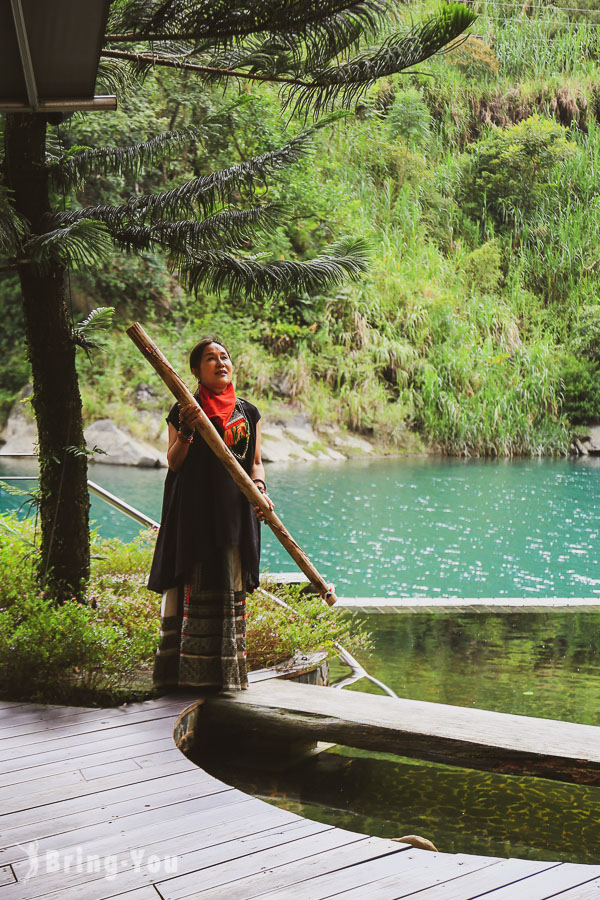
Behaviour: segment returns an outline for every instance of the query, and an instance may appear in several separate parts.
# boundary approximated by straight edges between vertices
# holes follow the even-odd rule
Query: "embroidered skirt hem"
[[[190,574],[188,583],[164,592],[161,610],[161,634],[154,667],[153,680],[156,685],[162,687],[235,691],[248,686],[246,660],[246,617],[245,574],[242,570],[239,547],[231,546],[223,549],[207,561],[197,563]]]

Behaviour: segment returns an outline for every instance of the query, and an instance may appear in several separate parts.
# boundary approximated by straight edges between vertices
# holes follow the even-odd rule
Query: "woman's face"
[[[194,374],[202,385],[216,394],[222,393],[232,381],[233,366],[230,358],[224,347],[213,341],[204,348],[200,362],[199,367],[192,370]]]

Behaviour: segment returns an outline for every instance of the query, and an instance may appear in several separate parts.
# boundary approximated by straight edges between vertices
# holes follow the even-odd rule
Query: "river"
[[[434,597],[438,596],[485,597],[592,597],[600,595],[598,533],[600,518],[600,459],[503,461],[414,458],[322,464],[268,465],[269,490],[281,518],[327,580],[334,583],[340,596]],[[154,518],[159,518],[165,471],[96,465],[90,467],[90,478]],[[95,498],[92,503],[92,518],[103,535],[131,539],[139,527]],[[271,571],[294,571],[293,563],[268,529],[263,529],[262,568]],[[0,475],[34,473],[36,463],[20,460],[0,460]],[[0,509],[15,508],[23,501],[0,491]]]

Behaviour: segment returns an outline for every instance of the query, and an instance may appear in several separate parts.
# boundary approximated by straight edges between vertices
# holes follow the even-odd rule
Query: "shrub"
[[[491,130],[472,147],[464,166],[463,200],[467,210],[474,218],[483,219],[487,213],[500,228],[510,228],[521,225],[535,210],[557,173],[559,165],[576,155],[576,144],[567,139],[567,129],[550,119],[535,114],[525,120],[507,128]]]
[[[580,311],[577,323],[573,329],[570,344],[574,356],[578,358],[582,356],[595,362],[600,362],[600,305],[587,305]]]
[[[292,609],[285,609],[259,590],[248,597],[248,663],[250,670],[275,665],[292,657],[296,651],[313,652],[321,649],[335,651],[335,642],[339,643],[351,652],[359,649],[369,650],[373,647],[370,638],[355,616],[341,610],[327,608],[320,598],[303,595],[299,586],[278,587],[267,585],[268,591],[286,602]]]
[[[463,265],[467,284],[473,290],[481,294],[496,294],[503,279],[501,267],[502,260],[500,250],[495,241],[490,241],[468,254],[465,258]]]
[[[447,65],[457,69],[469,79],[485,80],[484,79],[495,79],[499,71],[499,62],[493,48],[475,36],[469,34],[469,38],[445,56],[445,61]]]
[[[560,372],[560,377],[563,384],[563,411],[571,424],[586,424],[600,419],[600,377],[599,364],[591,360],[576,357],[572,355],[563,356]]]
[[[88,593],[89,606],[72,601],[55,607],[36,582],[36,563],[38,552],[34,542],[34,529],[31,521],[20,522],[12,515],[0,517],[0,583],[2,587],[0,602],[0,692],[9,696],[55,702],[120,702],[138,689],[141,676],[144,691],[152,690],[147,671],[158,640],[159,616],[159,598],[144,588],[152,546],[152,538],[144,534],[130,544],[95,539],[93,545],[93,567]]]
[[[117,703],[133,697],[141,699],[153,693],[150,670],[159,635],[160,597],[145,588],[155,536],[143,531],[135,541],[126,544],[116,539],[105,541],[94,538],[92,575],[88,591],[88,605],[81,605],[74,600],[59,606],[53,605],[36,583],[36,556],[32,523],[8,515],[0,516],[0,583],[2,590],[0,605],[0,695],[49,702]],[[294,655],[296,651],[332,650],[337,640],[349,649],[370,648],[369,636],[346,613],[327,609],[320,599],[302,597],[298,588],[276,588],[277,595],[295,607],[287,611],[259,592],[248,597],[248,661],[250,669],[276,664]]]

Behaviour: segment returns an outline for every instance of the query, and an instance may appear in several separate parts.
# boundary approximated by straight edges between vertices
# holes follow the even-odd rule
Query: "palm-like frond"
[[[19,252],[24,239],[27,233],[27,224],[15,210],[9,199],[9,192],[6,187],[0,186],[0,255],[7,257],[15,257]]]
[[[109,59],[101,58],[99,64],[97,72],[96,88],[96,92],[110,94],[114,93],[123,96],[129,94],[137,85],[138,81],[134,76],[131,66],[121,61]]]
[[[186,220],[171,222],[160,222],[154,225],[144,226],[132,226],[113,232],[112,237],[116,244],[126,251],[150,249],[154,247],[160,247],[172,254],[186,255],[216,248],[240,248],[254,240],[261,231],[271,231],[276,227],[281,207],[274,204],[270,204],[245,210],[227,209],[201,220]]]
[[[442,7],[437,14],[423,24],[415,25],[407,33],[394,33],[375,51],[361,54],[346,62],[331,66],[312,74],[312,83],[292,86],[288,89],[286,103],[303,114],[310,110],[316,116],[339,100],[344,108],[356,101],[378,79],[410,69],[445,49],[450,49],[477,16],[471,9],[460,3],[449,3]]]
[[[172,190],[145,195],[132,199],[128,203],[116,206],[94,206],[58,214],[51,220],[53,225],[66,225],[82,219],[93,219],[101,221],[113,232],[120,231],[132,225],[136,226],[192,217],[200,210],[209,215],[217,203],[228,203],[233,192],[240,191],[252,194],[257,181],[296,162],[306,150],[313,132],[337,119],[337,115],[322,120],[297,136],[281,148],[266,152],[259,156],[235,165],[227,169],[200,176]]]
[[[219,250],[214,250],[179,260],[177,270],[180,278],[190,289],[197,290],[203,286],[218,293],[227,288],[231,292],[249,297],[258,296],[270,296],[282,293],[310,292],[357,277],[367,270],[368,258],[368,247],[363,239],[344,239],[333,244],[318,258],[304,262],[284,260],[266,261],[251,257],[235,256]]]
[[[42,269],[49,264],[58,263],[69,267],[94,266],[109,258],[112,248],[112,241],[104,223],[84,218],[69,224],[32,237],[23,245],[23,252],[27,259]]]
[[[163,160],[178,152],[182,147],[191,143],[199,136],[200,130],[193,127],[166,132],[143,142],[123,147],[77,148],[72,152],[68,152],[48,168],[53,179],[57,184],[74,187],[80,184],[91,175],[110,175],[137,174],[143,169],[154,166]]]
[[[347,42],[347,27],[354,35],[358,21],[362,32],[375,29],[396,5],[386,0],[305,0],[300,3],[295,0],[265,0],[249,3],[238,0],[193,0],[130,0],[124,4],[115,5],[107,28],[108,40],[126,37],[132,40],[167,40],[175,37],[225,43],[235,42],[249,35],[267,33],[286,37],[289,44],[303,42],[309,46],[327,41],[333,49]],[[335,18],[335,29],[331,24]]]
[[[105,336],[102,332],[111,326],[113,317],[115,311],[113,307],[98,307],[91,311],[85,319],[73,328],[72,334],[74,343],[86,351],[89,357],[89,352],[93,349],[102,349],[105,342]]]

